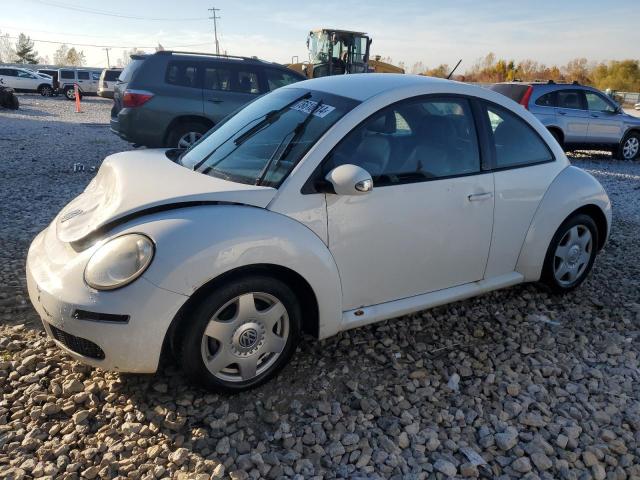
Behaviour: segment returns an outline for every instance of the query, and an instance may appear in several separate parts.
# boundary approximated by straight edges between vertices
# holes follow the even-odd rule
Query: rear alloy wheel
[[[189,122],[180,123],[176,126],[175,126],[168,136],[167,143],[167,148],[173,148],[186,149],[190,147],[195,143],[211,128],[203,123],[191,121]]]
[[[295,350],[299,334],[300,307],[295,296],[289,287],[275,278],[256,276],[232,282],[214,293],[204,301],[191,318],[191,323],[179,346],[179,356],[183,369],[193,381],[213,390],[240,391],[259,385],[274,375],[284,366]]]
[[[39,88],[39,93],[43,96],[51,96],[53,95],[53,91],[52,87],[47,85],[44,85]]]
[[[66,87],[64,91],[65,97],[69,100],[75,100],[75,91],[74,87]],[[80,98],[81,100],[82,98],[82,92],[79,92]]]
[[[555,293],[564,293],[573,290],[585,280],[593,265],[597,253],[598,237],[598,230],[592,218],[583,214],[578,214],[565,221],[555,234],[549,247],[543,270],[543,280]]]
[[[639,157],[640,151],[640,133],[632,132],[625,137],[620,146],[619,155],[622,159],[627,160],[634,160]]]
[[[181,136],[178,140],[177,148],[181,148],[186,149],[190,147],[199,140],[202,136],[202,134],[198,132],[187,132]]]

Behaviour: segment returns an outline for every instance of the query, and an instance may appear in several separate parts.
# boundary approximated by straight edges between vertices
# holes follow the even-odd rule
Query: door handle
[[[561,111],[556,112],[560,115],[565,115],[568,113]]]
[[[214,99],[207,99],[207,101],[214,103],[222,103],[223,101],[223,100],[216,98],[212,98]]]
[[[591,114],[591,117],[594,118],[600,118],[599,115],[595,114]]]
[[[482,192],[484,193],[472,194],[468,195],[468,199],[470,202],[487,200],[493,197],[493,193],[491,192]]]

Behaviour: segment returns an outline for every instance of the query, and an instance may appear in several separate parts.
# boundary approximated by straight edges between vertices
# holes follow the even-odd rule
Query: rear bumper
[[[78,253],[66,251],[67,246],[59,242],[52,247],[44,242],[51,242],[51,233],[46,230],[36,237],[29,250],[26,269],[29,296],[34,307],[42,319],[45,330],[57,345],[78,361],[107,370],[141,373],[152,373],[157,370],[165,335],[172,320],[187,297],[160,288],[142,277],[123,288],[111,291],[96,291],[85,284],[83,278],[84,266],[94,249]],[[52,253],[61,253],[53,260]]]
[[[142,145],[152,148],[160,148],[164,147],[164,134],[166,130],[166,126],[161,115],[154,115],[153,112],[147,112],[142,108],[124,108],[119,111],[115,117],[111,116],[110,125],[111,131],[123,139],[131,143]]]

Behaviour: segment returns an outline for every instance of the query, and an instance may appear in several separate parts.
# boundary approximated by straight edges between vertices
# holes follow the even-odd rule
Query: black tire
[[[632,161],[637,160],[640,156],[640,132],[636,131],[627,133],[623,139],[620,143],[616,153],[616,156],[618,159]],[[628,142],[634,142],[636,147],[635,154],[629,157],[627,151],[625,151],[625,147]]]
[[[237,392],[253,388],[267,381],[278,373],[288,362],[295,351],[300,337],[301,325],[301,306],[296,296],[288,285],[273,276],[255,274],[233,280],[217,289],[204,299],[181,324],[176,330],[176,357],[186,375],[192,382],[212,391]],[[288,320],[288,333],[283,350],[276,356],[270,365],[262,372],[256,371],[256,376],[246,380],[237,379],[233,381],[221,378],[210,371],[205,364],[203,351],[204,333],[214,315],[235,299],[248,293],[265,294],[274,297],[284,306]],[[239,328],[229,339],[229,346],[231,347],[238,333]],[[231,353],[227,353],[232,358],[238,358]]]
[[[576,214],[569,218],[560,226],[550,242],[545,259],[541,278],[541,282],[547,286],[553,293],[562,294],[572,291],[584,282],[592,268],[598,251],[599,234],[598,229],[593,219],[589,216],[585,214]],[[584,268],[580,266],[576,267],[577,272],[577,277],[572,281],[570,277],[572,273],[568,273],[564,280],[559,280],[556,273],[557,269],[561,273],[560,267],[563,262],[556,254],[558,248],[567,235],[575,226],[579,229],[588,229],[591,236],[590,248],[588,251],[589,257],[588,261],[583,264]],[[565,245],[570,247],[569,242]],[[586,252],[587,249],[582,249]]]
[[[562,136],[559,131],[558,131],[554,129],[550,129],[549,131],[554,138],[563,149],[564,149],[564,146]]]
[[[66,99],[71,100],[75,100],[75,91],[73,86],[68,86],[64,88],[64,94]],[[83,95],[81,91],[79,91],[80,99],[82,99]]]
[[[182,138],[188,134],[193,133],[197,136],[196,140],[207,132],[212,127],[203,122],[193,121],[187,121],[185,122],[181,122],[173,126],[167,136],[166,147],[171,148],[186,148],[186,146],[180,147],[179,143]]]
[[[49,85],[42,85],[38,88],[38,92],[43,96],[52,96],[53,94],[53,88]]]

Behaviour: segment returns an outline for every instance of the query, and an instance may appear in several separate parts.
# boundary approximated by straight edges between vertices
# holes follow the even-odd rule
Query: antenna
[[[463,59],[460,59],[453,69],[446,78],[449,79],[450,79],[453,74],[460,64],[461,64],[462,60]]]
[[[219,55],[219,43],[217,35],[217,20],[222,18],[218,16],[217,16],[216,12],[221,10],[218,8],[213,7],[208,9],[211,13],[212,14],[209,18],[213,20],[214,26],[214,34],[215,40],[216,54]]]

